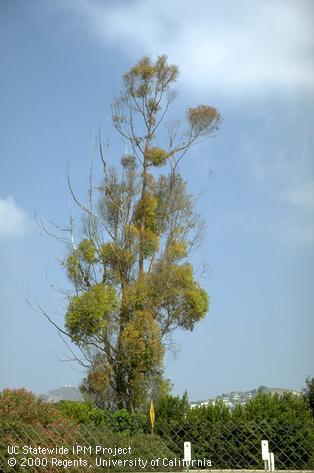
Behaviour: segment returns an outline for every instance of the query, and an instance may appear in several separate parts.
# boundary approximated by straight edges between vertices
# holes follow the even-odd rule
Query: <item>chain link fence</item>
[[[184,463],[183,442],[191,442],[192,460],[189,466],[190,470],[210,469],[219,470],[264,470],[264,464],[261,454],[261,440],[269,440],[269,450],[274,453],[276,470],[314,470],[314,428],[304,429],[303,423],[276,423],[245,421],[241,422],[227,421],[205,422],[196,425],[174,422],[168,422],[155,427],[154,434],[146,433],[115,432],[104,426],[77,424],[70,422],[56,425],[50,424],[45,427],[41,425],[28,425],[17,421],[0,424],[0,471],[4,473],[21,471],[55,472],[59,471],[86,472],[184,471],[188,465]]]

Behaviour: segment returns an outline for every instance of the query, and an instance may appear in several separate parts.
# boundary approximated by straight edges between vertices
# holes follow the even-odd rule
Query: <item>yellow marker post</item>
[[[155,415],[154,404],[152,400],[151,400],[149,413],[150,417],[151,427],[151,432],[153,435],[155,420]]]

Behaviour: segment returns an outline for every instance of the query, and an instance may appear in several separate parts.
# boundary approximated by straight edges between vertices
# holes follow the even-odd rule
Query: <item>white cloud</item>
[[[161,2],[157,0],[136,0],[125,2],[105,2],[93,0],[64,0],[59,4],[80,16],[84,28],[106,45],[118,46],[134,60],[143,54],[168,54],[170,60],[180,65],[183,83],[188,87],[219,91],[225,93],[262,93],[266,90],[284,87],[294,87],[313,90],[313,33],[312,22],[314,7],[312,0],[240,0],[233,2],[226,0],[173,0],[169,2]]]
[[[27,221],[27,216],[25,212],[20,208],[15,203],[13,198],[9,197],[5,199],[0,199],[0,236],[19,236],[25,232]]]

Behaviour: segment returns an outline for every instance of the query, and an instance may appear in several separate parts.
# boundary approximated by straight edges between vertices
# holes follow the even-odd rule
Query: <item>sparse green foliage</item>
[[[90,207],[80,206],[84,213],[81,242],[75,247],[72,237],[69,252],[63,263],[76,292],[70,297],[65,319],[65,327],[68,334],[84,355],[84,364],[91,363],[82,387],[84,394],[101,406],[125,408],[129,410],[145,406],[149,397],[157,397],[169,386],[162,377],[165,336],[178,327],[192,331],[195,324],[204,317],[208,309],[209,301],[206,291],[199,286],[188,258],[189,252],[199,240],[201,227],[199,217],[194,213],[193,198],[187,193],[186,183],[178,172],[178,163],[191,147],[217,129],[221,117],[215,108],[203,105],[188,110],[185,132],[169,127],[168,140],[159,132],[166,114],[175,97],[171,87],[178,78],[178,67],[168,64],[166,56],[160,56],[155,62],[145,56],[123,76],[124,92],[113,104],[113,125],[132,151],[122,157],[120,171],[104,163],[104,175],[99,191],[99,203],[97,209],[92,205],[94,199],[90,199]],[[167,169],[164,174],[159,174],[159,169]],[[103,160],[102,146],[99,142],[100,153]]]

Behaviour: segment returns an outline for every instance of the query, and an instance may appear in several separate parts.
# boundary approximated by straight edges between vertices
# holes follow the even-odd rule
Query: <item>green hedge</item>
[[[232,411],[227,408],[222,402],[214,405],[192,409],[184,409],[184,402],[179,403],[177,399],[175,415],[171,416],[169,412],[169,403],[163,403],[159,408],[156,431],[173,451],[178,454],[183,441],[191,441],[194,458],[206,458],[211,460],[213,468],[217,469],[232,468],[250,468],[263,469],[263,462],[261,458],[261,440],[269,439],[270,449],[275,455],[276,469],[314,469],[314,421],[308,404],[303,398],[289,394],[283,396],[260,394],[243,407],[239,407]]]
[[[186,395],[182,399],[168,395],[156,405],[156,423],[153,436],[149,433],[148,416],[139,412],[131,413],[123,409],[115,412],[99,409],[88,403],[76,401],[62,401],[56,404],[44,402],[25,390],[5,390],[0,395],[0,471],[12,471],[5,466],[8,456],[7,445],[62,445],[66,446],[81,445],[132,446],[132,458],[138,457],[149,460],[155,457],[182,458],[184,440],[192,443],[192,458],[211,460],[213,469],[264,469],[261,457],[261,440],[267,439],[274,454],[277,469],[314,469],[314,421],[309,404],[303,397],[288,395],[282,397],[260,394],[246,405],[231,411],[221,403],[212,406],[190,409]],[[106,471],[119,471],[119,467],[112,466]],[[158,470],[167,470],[163,464]],[[22,471],[35,471],[31,468]],[[37,471],[49,471],[42,468]]]
[[[126,434],[144,433],[148,433],[147,416],[140,412],[135,412],[131,413],[124,409],[113,412],[95,407],[90,403],[77,401],[60,401],[55,405],[62,415],[66,416],[82,424],[105,425],[115,432],[122,432]]]

